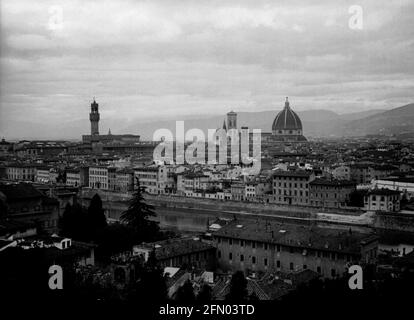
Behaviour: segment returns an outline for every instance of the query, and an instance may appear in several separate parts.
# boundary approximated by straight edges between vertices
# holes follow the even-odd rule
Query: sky
[[[54,135],[58,132],[79,136],[77,122],[88,131],[89,106],[94,96],[100,105],[101,118],[123,125],[151,121],[155,119],[181,119],[191,116],[224,114],[229,111],[248,111],[279,110],[283,107],[284,97],[288,96],[294,110],[326,109],[339,113],[398,107],[414,101],[414,0],[338,0],[220,1],[154,0],[150,1],[106,0],[39,1],[2,0],[0,4],[0,136]]]

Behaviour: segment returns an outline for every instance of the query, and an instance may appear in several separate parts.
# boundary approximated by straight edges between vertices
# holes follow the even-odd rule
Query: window
[[[331,276],[334,277],[336,276],[336,270],[335,269],[331,269]]]
[[[267,266],[268,265],[268,261],[267,258],[264,258],[264,266]]]
[[[290,266],[290,270],[294,270],[294,265],[291,261]]]
[[[232,245],[233,243],[233,239],[229,239],[229,245]]]
[[[229,256],[229,260],[232,260],[232,253],[230,251]]]
[[[319,273],[321,273],[321,268],[319,265],[317,268],[317,273],[321,274]]]
[[[252,241],[252,247],[253,249],[256,248],[256,244],[255,241]]]
[[[221,252],[219,249],[217,253],[218,258],[221,258]]]
[[[277,268],[280,268],[281,265],[280,260],[277,260],[277,264],[276,262]]]
[[[268,244],[266,242],[264,245],[264,250],[267,250],[268,248]]]
[[[252,264],[256,264],[256,258],[254,255],[252,258]]]
[[[303,270],[307,270],[307,265],[305,263],[303,266]]]
[[[240,246],[243,247],[244,245],[244,240],[240,240]]]
[[[242,253],[240,256],[240,261],[243,262],[244,260],[244,256]]]

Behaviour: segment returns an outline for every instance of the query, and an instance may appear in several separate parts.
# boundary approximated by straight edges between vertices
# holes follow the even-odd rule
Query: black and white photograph
[[[309,316],[409,311],[412,303],[414,280],[414,0],[0,0],[0,310],[13,305],[14,318],[34,305],[45,314],[56,306],[55,319],[71,311],[81,316],[84,309],[119,311],[133,310],[136,319],[280,319],[304,312]]]

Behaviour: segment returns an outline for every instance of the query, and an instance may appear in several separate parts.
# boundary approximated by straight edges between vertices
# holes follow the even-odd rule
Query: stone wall
[[[385,213],[381,213],[377,212],[375,216],[373,226],[378,229],[397,230],[410,232],[414,232],[414,215],[408,214]]]

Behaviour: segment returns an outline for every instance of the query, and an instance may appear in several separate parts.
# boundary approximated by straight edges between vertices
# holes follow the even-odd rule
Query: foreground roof
[[[350,229],[348,231],[310,226],[263,221],[252,222],[250,221],[235,221],[229,223],[214,233],[214,237],[220,237],[264,242],[269,243],[278,244],[306,249],[316,249],[324,251],[332,251],[346,253],[360,253],[361,244],[366,244],[378,240],[378,237],[372,234],[366,234],[355,232]]]

